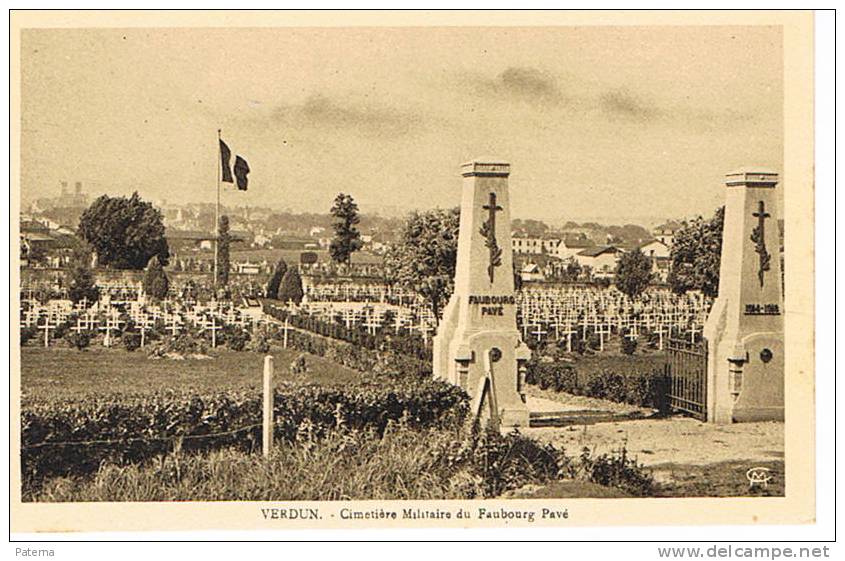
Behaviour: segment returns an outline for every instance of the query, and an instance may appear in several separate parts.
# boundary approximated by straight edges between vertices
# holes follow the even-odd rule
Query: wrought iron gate
[[[666,367],[669,380],[669,405],[672,410],[686,413],[705,422],[707,415],[707,367],[708,349],[706,340],[694,341],[673,338],[667,341],[668,362]]]

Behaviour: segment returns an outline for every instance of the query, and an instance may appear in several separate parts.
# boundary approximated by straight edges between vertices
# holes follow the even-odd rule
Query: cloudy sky
[[[22,192],[24,200],[59,193],[59,181],[83,181],[91,194],[140,192],[146,198],[171,202],[214,201],[217,172],[217,128],[234,152],[245,156],[251,168],[249,193],[224,192],[223,204],[266,205],[325,212],[337,191],[351,192],[363,208],[453,206],[459,202],[459,163],[478,155],[494,155],[512,163],[511,194],[514,217],[562,220],[652,223],[663,218],[710,213],[723,199],[722,175],[748,163],[781,170],[783,141],[781,32],[779,27],[699,27],[400,28],[24,30],[22,37]]]

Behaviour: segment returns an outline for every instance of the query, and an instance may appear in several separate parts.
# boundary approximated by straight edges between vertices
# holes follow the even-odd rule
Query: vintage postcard
[[[807,524],[815,518],[814,319],[813,15],[809,12],[72,12],[11,12],[11,528],[17,532],[343,528],[475,528],[606,525]]]

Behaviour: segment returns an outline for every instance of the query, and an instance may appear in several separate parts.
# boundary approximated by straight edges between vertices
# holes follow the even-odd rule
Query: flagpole
[[[217,170],[217,186],[216,195],[215,220],[212,231],[214,238],[214,256],[213,279],[213,286],[216,290],[218,275],[218,261],[219,245],[218,234],[219,222],[220,200],[220,190],[222,167],[222,156],[220,143],[222,139],[222,130],[218,128],[218,147]]]

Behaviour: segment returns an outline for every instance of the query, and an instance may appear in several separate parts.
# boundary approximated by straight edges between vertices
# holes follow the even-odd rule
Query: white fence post
[[[288,344],[288,340],[289,320],[287,316],[286,316],[284,325],[283,338],[283,348],[287,350]]]
[[[273,417],[274,399],[274,386],[273,382],[274,372],[274,360],[272,356],[268,355],[264,361],[263,384],[263,439],[262,441],[264,458],[269,457],[273,442],[273,427],[274,421]]]

